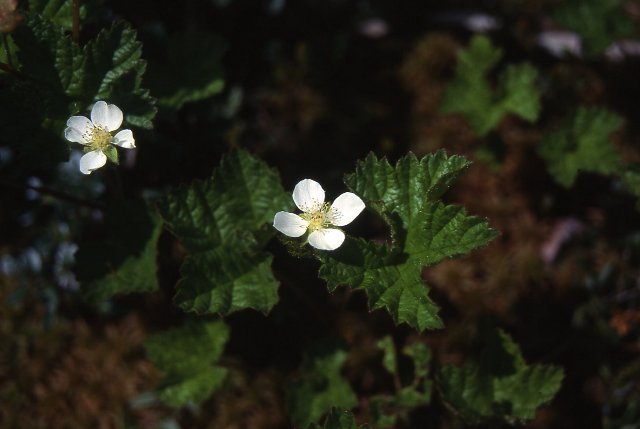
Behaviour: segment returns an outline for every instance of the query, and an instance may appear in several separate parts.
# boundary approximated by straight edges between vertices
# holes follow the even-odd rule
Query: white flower
[[[293,193],[293,199],[297,207],[303,212],[299,215],[282,211],[275,215],[273,225],[277,230],[290,237],[300,237],[308,231],[309,233],[307,240],[310,245],[321,250],[334,250],[341,246],[345,238],[345,234],[341,230],[330,226],[344,226],[352,222],[362,211],[365,207],[364,202],[356,195],[350,192],[343,193],[330,205],[324,202],[325,193],[320,184],[310,179],[304,179],[295,186]]]
[[[104,152],[108,150],[113,145],[128,149],[135,148],[135,141],[131,130],[125,129],[112,136],[112,132],[116,130],[121,126],[123,119],[123,113],[118,107],[112,104],[108,105],[103,101],[99,101],[94,104],[91,113],[91,119],[83,116],[73,116],[68,119],[64,133],[67,140],[85,145],[85,154],[80,160],[79,168],[82,173],[87,174],[105,165],[107,158]]]

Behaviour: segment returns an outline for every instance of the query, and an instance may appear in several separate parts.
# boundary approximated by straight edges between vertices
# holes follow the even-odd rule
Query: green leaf
[[[423,210],[425,204],[437,201],[472,163],[460,156],[447,156],[445,152],[441,150],[419,160],[411,153],[398,161],[395,167],[391,166],[386,159],[379,160],[375,155],[369,154],[364,161],[358,162],[355,172],[346,176],[345,182],[356,194],[366,197],[370,206],[381,216],[385,216],[389,213],[396,212],[408,223]]]
[[[62,131],[69,112],[69,100],[67,91],[71,91],[78,83],[67,74],[66,66],[76,66],[81,59],[77,45],[73,44],[61,29],[37,16],[28,16],[24,23],[18,27],[12,35],[13,44],[17,50],[13,58],[19,68],[19,75],[8,73],[0,73],[0,85],[3,89],[0,93],[0,105],[5,106],[0,117],[4,141],[17,153],[17,161],[30,171],[41,168],[51,168],[68,159],[68,144],[62,139]]]
[[[431,349],[425,343],[416,342],[404,347],[403,352],[406,355],[412,358],[414,366],[414,380],[423,380],[426,379],[429,373],[429,368],[432,357]]]
[[[272,256],[263,252],[255,254],[246,249],[222,246],[213,250],[194,254],[187,257],[181,269],[183,277],[178,282],[175,300],[184,310],[200,313],[216,313],[227,314],[247,308],[252,308],[267,314],[278,300],[277,290],[279,285],[273,276],[271,270]]]
[[[222,354],[229,335],[229,329],[221,320],[215,321],[189,321],[181,327],[169,330],[151,337],[145,342],[145,349],[152,362],[166,374],[159,392],[160,400],[173,407],[180,407],[189,403],[199,403],[206,399],[221,386],[227,374],[227,370],[215,365]]]
[[[475,424],[492,419],[500,419],[509,423],[521,422],[534,419],[536,408],[551,400],[560,388],[564,374],[560,368],[550,365],[527,365],[524,360],[518,347],[506,333],[495,330],[487,333],[484,338],[486,345],[477,362],[466,363],[464,367],[444,366],[438,370],[437,381],[444,400],[468,423]]]
[[[509,64],[499,76],[497,87],[493,88],[487,76],[502,57],[503,53],[501,49],[494,47],[486,36],[476,35],[471,39],[469,49],[459,51],[455,77],[447,87],[440,106],[440,110],[445,113],[462,113],[478,135],[483,136],[496,127],[505,115],[512,113],[530,122],[536,121],[540,110],[540,94],[536,87],[537,72],[529,63]]]
[[[540,111],[540,97],[539,92],[535,84],[537,77],[537,72],[529,63],[509,64],[500,78],[499,98],[500,100],[499,107],[503,111],[502,116],[506,113],[512,113],[530,122],[536,121]]]
[[[369,401],[369,414],[371,418],[371,423],[373,428],[390,428],[396,425],[398,415],[393,408],[394,398],[387,395],[373,396]]]
[[[313,424],[309,427],[312,429],[362,429],[366,426],[357,426],[355,422],[355,418],[351,412],[344,410],[340,410],[336,408],[332,408],[325,420],[323,425]]]
[[[156,113],[155,100],[150,96],[149,91],[141,86],[143,77],[146,67],[146,61],[141,58],[142,52],[142,45],[137,39],[137,32],[124,22],[117,22],[108,30],[102,30],[95,39],[85,45],[86,67],[83,91],[87,105],[92,101],[105,100],[120,107],[124,113],[126,123],[142,128],[151,128],[153,119]]]
[[[616,173],[621,168],[622,162],[619,152],[610,140],[610,135],[621,127],[623,123],[623,119],[614,113],[602,108],[590,108],[580,107],[572,116],[565,121],[561,128],[546,135],[540,143],[538,151],[547,163],[547,168],[556,181],[565,187],[569,187],[574,183],[579,171],[586,171],[604,174]]]
[[[157,243],[162,230],[162,223],[158,216],[142,202],[129,201],[123,204],[115,206],[105,214],[105,228],[107,233],[105,238],[81,243],[76,258],[76,273],[83,286],[86,298],[93,302],[99,302],[118,294],[148,292],[156,290],[158,286],[156,274],[157,270]]]
[[[275,213],[280,210],[287,210],[291,205],[290,195],[284,192],[277,173],[261,161],[242,150],[237,150],[225,157],[210,179],[203,181],[196,181],[189,185],[170,192],[159,204],[160,211],[168,227],[183,243],[189,254],[181,269],[182,277],[177,286],[176,303],[186,311],[230,313],[246,308],[253,308],[266,313],[274,306],[278,299],[277,290],[278,284],[271,272],[271,256],[261,250],[264,245],[274,234],[271,224]]]
[[[373,155],[358,163],[355,173],[346,176],[346,184],[390,224],[392,235],[392,243],[383,245],[350,238],[336,251],[316,253],[321,262],[320,277],[326,280],[331,291],[341,284],[364,289],[367,293],[371,309],[386,308],[397,323],[406,323],[419,330],[439,328],[443,325],[437,314],[438,308],[428,296],[428,287],[421,281],[422,267],[435,264],[446,258],[464,254],[489,242],[495,235],[484,220],[469,216],[461,207],[444,205],[437,200],[470,164],[464,158],[455,156],[449,157],[441,151],[419,160],[412,154],[400,159],[394,168],[385,159],[379,160]]]
[[[224,90],[224,80],[222,75],[221,58],[226,49],[226,43],[221,37],[208,33],[200,33],[198,34],[190,34],[172,35],[168,45],[168,57],[165,64],[150,64],[148,79],[153,92],[158,99],[158,106],[176,110],[180,109],[184,104],[208,98]]]
[[[29,12],[33,14],[38,14],[67,31],[71,31],[72,27],[72,0],[28,0]],[[80,9],[80,18],[83,19],[86,15],[86,9],[85,5],[81,4]]]
[[[348,382],[343,379],[340,372],[348,353],[341,349],[327,348],[319,345],[305,355],[303,363],[303,373],[300,378],[289,383],[286,388],[286,404],[293,422],[300,427],[307,427],[310,423],[318,421],[323,414],[333,407],[350,408],[357,404],[357,399]]]
[[[397,366],[396,361],[395,347],[393,341],[393,339],[389,336],[385,336],[377,342],[378,348],[382,349],[383,353],[383,365],[388,372],[395,375]]]
[[[422,343],[414,343],[404,348],[404,354],[412,358],[414,369],[413,379],[409,385],[399,388],[392,394],[377,395],[371,398],[369,405],[369,413],[372,418],[373,428],[385,428],[394,426],[399,415],[406,415],[414,408],[427,405],[431,402],[432,382],[428,378],[431,353],[428,347]],[[401,377],[395,366],[391,369],[384,361],[396,361],[395,351],[391,337],[385,337],[378,342],[378,347],[384,351],[383,362],[386,369],[393,374],[398,383]]]
[[[633,22],[625,11],[622,2],[618,0],[565,0],[554,12],[553,17],[560,24],[576,32],[581,36],[585,52],[590,55],[598,54],[607,48],[612,42],[629,35],[633,32]]]
[[[80,96],[83,75],[82,71],[85,59],[79,46],[73,42],[63,29],[41,17],[37,16],[30,16],[25,25],[20,27],[13,36],[19,48],[18,56],[21,66],[20,71],[30,79],[34,79],[47,85],[50,93],[48,97],[57,97],[65,101],[66,96]],[[64,106],[64,114],[66,115],[67,106]]]
[[[136,39],[136,33],[125,24],[116,24],[110,31],[102,31],[95,40],[91,41],[82,49],[70,39],[64,28],[56,24],[56,20],[62,16],[65,2],[50,2],[32,2],[33,9],[25,21],[15,32],[12,38],[17,48],[16,60],[19,64],[20,75],[2,74],[2,86],[8,89],[0,94],[0,103],[12,107],[0,120],[5,137],[15,149],[20,159],[31,168],[50,167],[68,158],[69,144],[63,138],[65,123],[70,115],[100,99],[116,104],[124,111],[127,122],[133,125],[149,128],[155,112],[154,101],[140,85],[146,64],[141,58],[141,45]],[[116,155],[112,152],[110,159],[114,161]]]

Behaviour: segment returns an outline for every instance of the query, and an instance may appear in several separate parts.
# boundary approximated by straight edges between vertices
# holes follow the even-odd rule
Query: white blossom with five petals
[[[361,213],[365,206],[361,198],[350,192],[343,193],[331,204],[325,202],[325,192],[319,183],[310,179],[304,179],[295,186],[293,193],[293,199],[297,207],[303,212],[299,215],[283,211],[276,213],[273,225],[277,230],[290,237],[299,237],[308,232],[307,242],[316,249],[325,250],[334,250],[341,246],[345,239],[345,234],[339,229],[333,227],[340,227],[349,224]]]
[[[85,146],[85,153],[80,160],[80,171],[84,174],[88,174],[106,164],[107,158],[104,152],[112,145],[128,149],[135,148],[135,141],[131,130],[125,129],[112,136],[112,132],[120,128],[123,120],[123,113],[116,105],[107,103],[103,101],[97,101],[90,112],[91,119],[83,116],[73,116],[68,119],[66,128],[64,132],[65,138],[69,141],[79,143]]]

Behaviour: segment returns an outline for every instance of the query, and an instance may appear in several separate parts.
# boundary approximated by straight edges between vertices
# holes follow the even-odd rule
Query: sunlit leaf
[[[326,280],[331,290],[342,284],[366,290],[371,309],[385,308],[398,324],[404,322],[419,330],[439,328],[443,325],[437,314],[438,308],[428,296],[428,288],[421,279],[422,267],[435,264],[444,259],[464,254],[489,242],[496,235],[483,219],[467,215],[463,208],[456,206],[445,206],[437,200],[470,164],[463,157],[447,157],[442,151],[419,160],[412,154],[402,158],[393,168],[385,159],[379,160],[371,154],[356,166],[356,172],[346,177],[347,185],[388,222],[392,233],[392,244],[380,244],[349,238],[338,250],[331,252],[317,252],[322,264],[319,275]]]
[[[246,308],[253,308],[266,314],[278,300],[277,290],[278,284],[270,270],[271,256],[261,251],[261,247],[275,232],[270,226],[275,212],[288,209],[292,204],[290,196],[283,191],[278,174],[261,161],[242,150],[237,150],[225,157],[210,179],[198,181],[170,192],[159,204],[160,211],[170,229],[183,243],[189,254],[181,269],[182,277],[177,286],[176,302],[186,311],[229,313]]]

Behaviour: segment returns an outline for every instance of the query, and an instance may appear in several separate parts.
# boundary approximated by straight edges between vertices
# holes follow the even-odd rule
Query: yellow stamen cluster
[[[311,232],[324,228],[331,225],[330,206],[328,203],[324,203],[317,211],[301,213],[300,216],[309,223],[308,227],[308,231]]]
[[[88,151],[92,151],[97,150],[103,151],[108,148],[112,140],[112,136],[110,132],[104,128],[95,126],[91,131],[89,131],[87,136],[85,136],[87,141],[90,143],[86,144]]]

